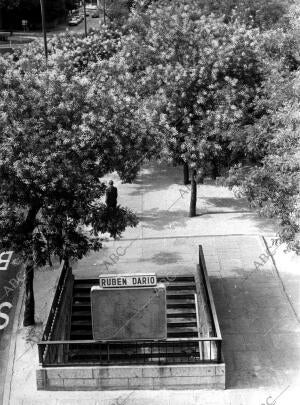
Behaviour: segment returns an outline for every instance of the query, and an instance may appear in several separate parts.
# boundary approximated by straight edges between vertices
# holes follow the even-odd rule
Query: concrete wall
[[[148,390],[163,389],[190,389],[213,388],[225,389],[225,363],[212,365],[200,364],[184,365],[154,366],[133,366],[87,367],[41,368],[36,371],[37,385],[37,390],[121,390],[144,389]]]

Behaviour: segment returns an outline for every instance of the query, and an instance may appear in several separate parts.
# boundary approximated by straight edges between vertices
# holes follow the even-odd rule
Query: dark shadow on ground
[[[139,186],[138,190],[134,190],[127,195],[132,196],[137,196],[143,193],[148,192],[155,191],[164,190],[173,184],[181,184],[183,189],[185,187],[183,184],[183,179],[181,167],[173,167],[169,165],[163,163],[159,164],[155,163],[150,163],[144,166],[138,177],[132,184],[138,186]]]
[[[176,253],[171,253],[166,250],[153,255],[152,257],[141,260],[141,261],[145,261],[149,262],[150,261],[158,265],[162,265],[178,263],[178,262],[182,261],[182,257],[180,254]]]
[[[259,274],[259,281],[255,279],[244,281],[242,276],[240,280],[234,277],[210,277],[211,284],[223,341],[223,351],[226,367],[226,385],[227,389],[242,388],[257,388],[264,386],[284,385],[286,381],[286,374],[289,370],[295,374],[300,364],[300,350],[295,350],[295,343],[300,336],[297,330],[297,322],[284,296],[280,295],[279,280],[273,277],[273,283],[267,283],[270,274]],[[265,287],[270,284],[270,288]]]
[[[225,198],[207,197],[203,197],[204,200],[215,207],[225,208],[229,208],[232,210],[242,210],[249,211],[250,209],[246,199]]]
[[[160,210],[156,208],[148,210],[144,210],[139,217],[139,221],[143,222],[143,227],[155,230],[159,230],[172,229],[172,227],[185,227],[188,219],[190,219],[188,210],[178,210],[174,211],[166,210]],[[234,211],[214,212],[205,212],[198,208],[196,217],[193,219],[204,217],[207,219],[216,214],[220,215],[240,214],[239,218],[236,216],[233,218],[228,217],[228,221],[236,220],[236,221],[240,220],[241,222],[246,219],[251,219],[259,229],[261,229],[265,234],[270,233],[274,233],[274,225],[270,219],[257,216],[255,212]]]
[[[167,210],[158,210],[157,208],[143,211],[143,215],[139,217],[139,221],[144,221],[143,227],[152,229],[157,230],[172,229],[172,227],[185,227],[188,219],[188,212],[184,210],[171,211]]]
[[[246,212],[241,214],[239,219],[242,221],[244,220],[251,219],[251,221],[255,222],[256,226],[257,226],[266,234],[269,232],[273,234],[275,230],[274,219],[272,219],[264,217],[258,215],[256,211],[252,211],[250,212]]]
[[[248,210],[235,210],[231,211],[229,210],[217,211],[209,210],[211,209],[205,210],[203,208],[203,212],[197,213],[197,216],[206,216],[211,214],[215,215],[216,214],[228,214],[245,213],[249,213],[253,211]],[[201,212],[201,207],[200,210]]]

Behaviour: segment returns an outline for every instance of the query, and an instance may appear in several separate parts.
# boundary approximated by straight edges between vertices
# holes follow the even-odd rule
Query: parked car
[[[99,18],[99,11],[98,10],[96,11],[92,14],[92,18]]]
[[[97,8],[97,5],[87,4],[86,6],[86,10],[91,12],[97,10],[98,6]]]
[[[79,24],[82,20],[83,19],[79,16],[75,16],[77,17],[72,17],[68,22],[69,25],[71,26],[75,26]]]

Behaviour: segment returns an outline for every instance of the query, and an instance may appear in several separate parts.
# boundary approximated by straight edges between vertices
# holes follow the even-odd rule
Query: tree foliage
[[[292,96],[290,81],[299,64],[299,41],[297,28],[286,17],[288,9],[287,4],[274,0],[266,1],[254,0],[249,2],[230,0],[224,2],[203,0],[199,11],[199,2],[170,3],[165,1],[147,4],[147,11],[134,14],[127,25],[129,32],[123,51],[124,63],[128,63],[128,71],[132,81],[140,81],[140,90],[144,95],[159,94],[161,101],[161,111],[166,118],[167,127],[163,128],[162,136],[165,140],[164,151],[175,163],[186,162],[203,176],[211,167],[216,176],[238,163],[242,168],[235,179],[237,185],[243,177],[243,188],[252,205],[260,208],[261,213],[279,218],[281,236],[290,242],[298,228],[294,222],[295,212],[295,201],[298,191],[298,168],[296,155],[280,142],[276,142],[274,117],[283,117],[281,109]],[[245,166],[255,167],[247,177],[242,176],[245,172]],[[211,11],[224,18],[210,16]],[[233,183],[233,171],[230,178]]]
[[[164,140],[164,151],[175,164],[186,162],[192,169],[199,172],[203,176],[209,167],[213,166],[217,173],[243,157],[237,143],[232,142],[236,135],[235,129],[251,124],[255,119],[255,101],[268,69],[263,60],[266,53],[262,48],[259,30],[250,28],[236,20],[228,23],[214,16],[205,16],[199,8],[197,2],[169,3],[160,7],[156,4],[149,7],[145,14],[133,16],[129,26],[133,33],[124,40],[122,51],[124,63],[127,64],[131,82],[140,82],[140,92],[146,97],[159,95],[161,113],[165,118],[165,127],[160,128],[161,136]]]
[[[278,224],[278,233],[280,240],[286,242],[288,247],[300,254],[300,241],[298,236],[300,231],[300,165],[299,108],[300,104],[299,91],[300,87],[299,72],[294,77],[275,85],[274,76],[272,82],[273,92],[269,84],[269,98],[265,101],[269,106],[269,115],[258,121],[253,129],[252,135],[259,134],[260,141],[256,146],[262,150],[256,156],[256,160],[249,165],[236,167],[231,170],[228,183],[231,187],[238,186],[238,192],[247,198],[251,205],[259,211],[262,215],[276,219]],[[247,146],[254,144],[254,138]],[[251,155],[251,146],[247,153]]]
[[[27,296],[29,304],[25,325],[31,324],[33,307],[32,276],[32,266],[43,266],[52,254],[57,255],[61,258],[81,258],[90,250],[98,250],[101,246],[101,233],[109,232],[112,237],[119,236],[126,226],[136,226],[137,218],[131,211],[123,207],[119,207],[111,214],[101,200],[106,186],[98,179],[116,169],[126,178],[136,172],[137,161],[131,158],[126,160],[129,155],[120,153],[130,146],[123,137],[129,135],[129,131],[139,132],[139,122],[146,122],[142,118],[143,113],[134,109],[138,105],[130,100],[124,100],[118,92],[112,92],[105,82],[96,82],[86,77],[75,75],[68,77],[63,71],[54,67],[46,69],[19,55],[16,65],[10,63],[14,56],[6,60],[0,59],[0,130],[1,134],[0,147],[0,238],[1,248],[13,250],[24,258],[28,263],[27,282],[28,287]],[[130,147],[138,151],[137,145],[133,142]],[[140,133],[146,130],[143,126]]]
[[[92,229],[107,231],[101,222],[106,213],[103,204],[94,204],[104,193],[106,187],[98,180],[101,176],[114,169],[114,162],[108,158],[114,155],[120,133],[112,133],[107,127],[108,118],[104,114],[109,113],[108,106],[114,103],[113,99],[103,93],[87,79],[75,77],[66,82],[65,76],[54,71],[36,72],[21,72],[2,65],[6,72],[1,74],[1,157],[0,161],[2,217],[1,228],[1,244],[9,245],[18,252],[28,254],[24,246],[30,250],[32,246],[32,234],[19,232],[29,214],[35,212],[31,226],[35,229],[34,240],[37,241],[40,228],[39,245],[55,254],[59,248],[64,250],[63,257],[82,257],[90,248],[99,247],[100,238],[91,238],[82,226],[90,225]],[[137,222],[135,217],[126,211],[128,224],[133,225]],[[39,266],[44,263],[45,257],[35,252],[36,262]],[[68,251],[68,246],[75,246],[78,241],[79,250],[73,247]],[[116,113],[118,107],[115,102],[114,106]],[[6,227],[10,221],[12,226]]]
[[[265,30],[286,24],[288,11],[291,1],[287,0],[200,0],[199,5],[201,7],[208,13],[213,13],[217,15],[224,15],[226,20],[238,18],[245,23],[259,28]]]

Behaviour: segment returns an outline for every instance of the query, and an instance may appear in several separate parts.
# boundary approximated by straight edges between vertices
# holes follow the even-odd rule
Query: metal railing
[[[78,340],[41,342],[38,344],[39,352],[39,363],[45,367],[51,367],[103,365],[121,365],[144,364],[168,364],[191,363],[219,363],[221,360],[221,339],[217,338],[191,338],[179,339],[169,339],[162,341],[152,341],[104,342],[100,342],[92,340]],[[49,350],[42,350],[46,345]]]
[[[210,314],[213,321],[213,325],[215,334],[216,337],[222,340],[222,338],[219,324],[215,306],[212,292],[211,287],[209,280],[205,261],[204,256],[203,249],[201,245],[199,245],[199,266],[200,278],[202,273],[204,281],[203,284],[209,305]]]
[[[47,342],[54,338],[54,335],[56,330],[56,326],[58,319],[58,315],[61,308],[61,303],[63,299],[66,288],[68,284],[68,280],[72,277],[72,271],[67,261],[62,261],[61,268],[61,272],[56,288],[54,296],[51,307],[44,330],[42,338],[38,345],[39,352],[42,351],[47,350],[48,345],[43,345],[42,342],[47,341]]]
[[[208,337],[172,338],[160,341],[159,340],[113,341],[77,340],[51,340],[54,325],[62,295],[65,287],[68,275],[68,266],[62,271],[43,337],[43,340],[38,343],[39,363],[44,367],[90,366],[113,365],[154,364],[206,363],[219,363],[223,362],[222,350],[222,339],[220,329],[207,272],[202,247],[203,246],[199,246],[199,264],[197,267],[206,293],[214,328],[213,335]]]

